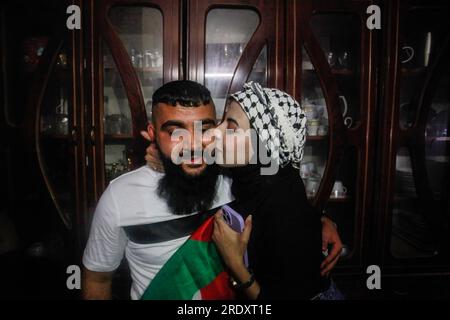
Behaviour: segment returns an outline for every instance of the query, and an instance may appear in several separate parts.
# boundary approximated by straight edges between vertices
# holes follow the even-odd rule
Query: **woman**
[[[221,123],[217,128],[224,140],[216,139],[216,143],[223,140],[223,166],[228,167],[233,180],[232,191],[237,201],[230,205],[246,219],[244,231],[240,234],[232,230],[225,221],[221,210],[216,214],[213,238],[221,255],[235,281],[234,286],[250,299],[318,299],[341,298],[334,286],[330,286],[330,280],[321,276],[320,267],[324,257],[322,251],[321,216],[308,203],[304,186],[299,174],[299,166],[302,158],[306,134],[306,118],[303,110],[293,98],[285,93],[276,89],[263,89],[259,84],[251,82],[243,86],[243,90],[231,95]],[[250,129],[256,130],[257,140],[244,135],[244,139],[232,139]],[[237,150],[244,150],[244,155],[239,163],[234,161]],[[270,163],[264,166],[261,150],[267,152]],[[243,255],[248,251],[249,269],[244,263]],[[234,140],[234,145],[226,144]],[[217,148],[219,155],[222,148]]]

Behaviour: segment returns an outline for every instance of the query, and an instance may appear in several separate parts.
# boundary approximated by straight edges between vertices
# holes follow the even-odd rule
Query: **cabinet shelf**
[[[340,198],[330,197],[328,200],[328,202],[333,203],[346,203],[350,202],[351,198],[352,197],[344,197]],[[308,196],[308,200],[312,200],[316,197],[312,197]]]
[[[444,142],[450,142],[450,137],[445,137],[439,136],[441,137],[427,137],[426,139],[427,141]]]
[[[427,161],[431,161],[443,163],[447,163],[450,162],[450,157],[448,156],[443,155],[441,156],[427,156],[426,159]]]
[[[332,69],[332,74],[336,75],[347,76],[354,76],[355,74],[353,70],[349,69]]]
[[[342,197],[340,198],[330,197],[328,201],[334,203],[347,203],[351,201],[351,197]]]
[[[427,69],[423,67],[418,67],[420,68],[402,68],[401,71],[402,76],[413,76],[420,75],[425,73]]]
[[[129,142],[135,138],[130,134],[105,134],[104,137],[105,142],[110,143],[120,143]]]
[[[256,68],[251,71],[254,73],[266,73],[266,69],[264,68]]]
[[[355,73],[353,70],[349,69],[338,69],[332,68],[330,72],[334,75],[342,76],[351,77],[355,75]],[[303,72],[307,75],[314,76],[312,75],[317,75],[316,70],[314,69],[303,69]]]
[[[42,138],[50,140],[50,139],[59,140],[65,140],[69,139],[70,136],[66,134],[59,134],[45,133],[45,132],[41,134],[41,136]]]
[[[160,67],[141,67],[143,68],[134,67],[134,70],[138,73],[146,73],[155,74],[151,77],[154,78],[160,78],[162,77],[163,69]],[[105,67],[104,68],[105,72],[112,72],[116,73],[117,71],[117,69],[113,67],[107,66]]]
[[[306,141],[321,141],[328,140],[329,135],[319,135],[311,136],[313,135],[309,135],[307,136],[306,137]]]
[[[414,200],[418,200],[418,199],[417,195],[411,195],[395,194],[393,198],[394,202],[402,202]]]

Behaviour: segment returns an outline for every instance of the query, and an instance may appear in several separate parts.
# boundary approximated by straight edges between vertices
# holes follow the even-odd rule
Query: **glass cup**
[[[54,118],[54,123],[53,130],[54,128],[54,133],[60,135],[67,135],[69,130],[69,119],[67,114],[56,114]]]
[[[333,51],[329,51],[331,52],[328,52],[327,57],[327,61],[331,68],[332,68],[336,67],[337,61],[336,55]]]
[[[348,69],[350,68],[349,53],[347,51],[343,51],[345,52],[342,52],[338,59],[340,67],[344,69]]]
[[[154,56],[152,52],[150,50],[146,50],[145,53],[145,68],[149,68],[154,67]]]
[[[308,197],[314,197],[316,194],[320,185],[320,181],[318,179],[312,178],[306,182],[306,187],[305,187],[307,194]]]
[[[105,117],[105,128],[106,134],[123,134],[127,132],[128,132],[127,123],[127,119],[124,115],[120,114],[112,114],[114,115],[109,115]]]
[[[345,198],[347,194],[347,188],[344,186],[342,181],[335,181],[332,191],[332,197],[337,198]]]

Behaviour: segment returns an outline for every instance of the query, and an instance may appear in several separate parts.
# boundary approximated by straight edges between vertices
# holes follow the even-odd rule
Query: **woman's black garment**
[[[258,299],[310,299],[329,286],[329,281],[320,275],[320,265],[323,260],[321,233],[322,227],[319,213],[313,209],[307,200],[303,183],[299,175],[299,171],[289,166],[280,169],[276,175],[260,175],[260,165],[246,165],[248,166],[231,169],[231,175],[233,179],[232,191],[237,201],[230,205],[246,218],[251,213],[253,217],[253,227],[248,246],[249,263],[261,288]]]

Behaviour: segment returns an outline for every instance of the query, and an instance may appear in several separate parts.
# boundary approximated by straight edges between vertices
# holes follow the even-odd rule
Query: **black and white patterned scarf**
[[[243,85],[243,90],[229,95],[240,104],[247,115],[250,121],[251,126],[256,130],[260,139],[266,146],[269,156],[276,161],[282,168],[290,163],[295,168],[299,169],[301,160],[303,156],[306,137],[306,116],[303,107],[291,96],[284,92],[277,89],[262,88],[260,84],[253,82],[249,82]]]

